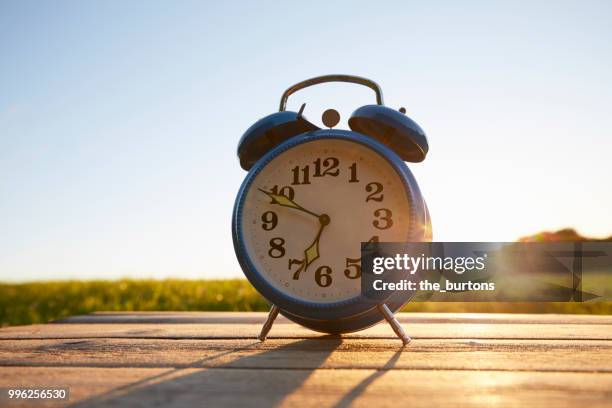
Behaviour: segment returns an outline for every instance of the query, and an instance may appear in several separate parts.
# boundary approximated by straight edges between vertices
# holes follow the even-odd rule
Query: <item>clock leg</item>
[[[279,313],[280,309],[276,306],[272,305],[267,318],[258,337],[258,338],[261,342],[265,341],[268,334],[271,329],[274,322]]]
[[[389,308],[388,308],[386,304],[381,304],[377,306],[379,310],[386,320],[390,325],[395,333],[402,341],[404,345],[406,345],[412,340],[406,333],[401,325]]]

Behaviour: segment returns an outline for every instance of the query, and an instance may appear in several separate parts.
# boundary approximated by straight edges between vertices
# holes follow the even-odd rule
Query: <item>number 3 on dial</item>
[[[393,224],[392,216],[392,212],[390,209],[382,208],[374,211],[374,216],[377,217],[372,223],[375,228],[382,230],[389,229]]]

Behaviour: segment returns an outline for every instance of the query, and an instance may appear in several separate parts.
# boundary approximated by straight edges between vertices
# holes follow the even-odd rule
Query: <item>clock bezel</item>
[[[400,157],[388,147],[369,137],[349,130],[331,129],[322,129],[295,136],[272,149],[256,162],[247,175],[238,192],[232,216],[232,234],[235,252],[243,272],[252,285],[269,301],[295,317],[315,321],[314,326],[325,328],[319,331],[332,332],[330,324],[324,323],[342,319],[349,319],[355,316],[363,316],[376,307],[375,303],[361,294],[346,300],[322,303],[304,300],[284,293],[278,289],[259,271],[249,256],[243,236],[242,223],[242,212],[248,191],[260,171],[281,154],[295,146],[324,139],[333,139],[346,140],[363,145],[371,149],[392,166],[402,182],[410,209],[408,230],[406,236],[407,242],[424,241],[425,237],[418,234],[423,230],[418,228],[419,221],[424,223],[424,203],[414,176]],[[396,311],[413,297],[414,292],[399,291],[380,301],[387,303],[392,311]],[[379,319],[366,318],[369,326],[382,320],[382,314]],[[344,332],[362,329],[362,327],[352,330],[341,330]]]

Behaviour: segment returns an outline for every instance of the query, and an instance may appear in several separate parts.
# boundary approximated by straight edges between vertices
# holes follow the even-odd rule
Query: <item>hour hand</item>
[[[323,230],[325,226],[321,225],[318,232],[316,237],[312,243],[304,252],[305,257],[304,258],[305,261],[304,270],[306,270],[310,264],[319,258],[319,241]]]
[[[286,196],[272,193],[259,188],[258,190],[262,192],[272,199],[272,204],[277,204],[286,207],[293,208],[319,218],[320,215],[306,209],[302,207],[296,203]]]
[[[304,258],[301,260],[296,260],[294,259],[289,261],[289,269],[295,263],[300,265],[294,274],[292,279],[299,279],[300,273],[308,268],[313,262],[319,258],[319,243],[321,235],[326,226],[330,223],[330,219],[328,215],[324,214],[319,217],[320,227],[314,240],[304,252]]]
[[[293,279],[297,280],[302,272],[306,270],[310,264],[319,258],[319,241],[321,233],[323,227],[320,227],[319,231],[316,238],[304,252],[304,259],[289,259],[289,268],[290,270],[293,264],[298,264],[299,266],[293,275]]]

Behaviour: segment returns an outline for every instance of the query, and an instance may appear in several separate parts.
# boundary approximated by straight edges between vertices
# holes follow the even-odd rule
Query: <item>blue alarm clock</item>
[[[279,111],[259,120],[246,131],[239,142],[238,155],[241,167],[249,172],[238,193],[233,212],[232,229],[235,252],[247,279],[273,305],[259,338],[264,340],[279,312],[289,319],[313,330],[334,334],[359,331],[386,319],[406,345],[410,339],[392,314],[409,301],[414,292],[404,291],[392,292],[375,305],[361,294],[361,243],[392,242],[418,242],[431,240],[431,223],[427,207],[414,177],[405,163],[423,161],[428,151],[428,143],[424,131],[405,114],[405,109],[395,110],[383,105],[382,91],[376,83],[366,78],[344,75],[327,75],[306,80],[287,89],[282,95]],[[349,82],[364,85],[375,91],[377,103],[357,108],[348,121],[351,130],[333,129],[341,117],[335,110],[329,109],[323,113],[323,123],[329,129],[320,129],[303,117],[304,103],[299,112],[285,111],[288,97],[295,92],[308,86],[332,81]]]

